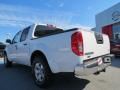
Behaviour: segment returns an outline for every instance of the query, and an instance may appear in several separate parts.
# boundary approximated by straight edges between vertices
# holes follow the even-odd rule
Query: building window
[[[117,40],[120,40],[120,22],[118,23],[113,24],[112,28],[113,32],[113,38]]]

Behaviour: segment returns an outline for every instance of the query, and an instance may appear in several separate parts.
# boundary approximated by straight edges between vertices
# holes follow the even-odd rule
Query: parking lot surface
[[[0,90],[120,90],[120,58],[117,58],[112,60],[112,65],[107,69],[106,73],[103,72],[99,75],[93,75],[80,77],[80,79],[71,77],[72,76],[66,77],[68,76],[56,76],[54,81],[50,87],[45,89],[42,89],[36,86],[33,81],[31,73],[31,69],[29,67],[21,65],[15,64],[14,64],[12,68],[5,68],[3,64],[3,59],[0,59]]]

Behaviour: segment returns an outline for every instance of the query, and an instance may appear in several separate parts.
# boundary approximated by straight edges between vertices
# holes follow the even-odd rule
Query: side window
[[[21,41],[25,41],[28,35],[30,27],[26,28],[25,28],[22,33],[20,41],[23,42]]]
[[[17,33],[13,39],[12,44],[20,42],[21,33],[23,33],[21,31]]]

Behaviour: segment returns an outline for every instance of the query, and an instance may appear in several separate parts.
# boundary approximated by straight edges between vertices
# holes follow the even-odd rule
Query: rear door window
[[[20,42],[20,39],[22,31],[21,31],[17,33],[13,39],[12,44]]]
[[[28,35],[30,27],[26,28],[25,28],[22,33],[20,41],[23,42],[21,41],[25,41]]]

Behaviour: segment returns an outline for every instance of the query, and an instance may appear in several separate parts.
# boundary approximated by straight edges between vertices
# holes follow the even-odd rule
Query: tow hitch
[[[95,75],[99,75],[101,71],[102,72],[106,72],[106,69],[102,69],[104,70],[99,71],[93,74]]]

